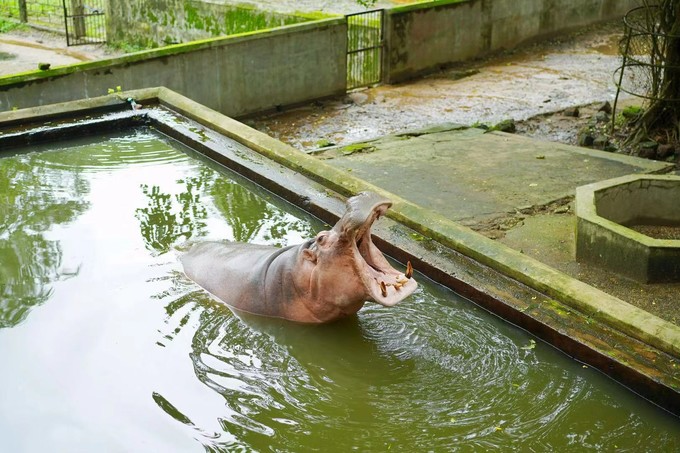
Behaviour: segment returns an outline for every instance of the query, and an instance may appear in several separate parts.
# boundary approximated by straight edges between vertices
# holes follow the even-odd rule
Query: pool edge
[[[329,166],[310,156],[264,134],[163,87],[121,93],[96,98],[15,111],[0,113],[0,127],[14,125],[26,120],[41,121],[106,109],[130,108],[125,100],[130,97],[142,104],[160,104],[245,145],[268,159],[301,174],[319,184],[347,197],[364,190],[372,190],[391,198],[394,204],[388,215],[391,219],[438,243],[459,253],[578,311],[584,318],[602,323],[676,358],[680,357],[680,328],[603,292],[456,223],[342,171]],[[675,413],[680,413],[680,389],[676,378],[664,384],[667,388],[665,396],[651,399]],[[534,321],[525,317],[521,309],[509,321],[531,331]],[[671,408],[663,404],[663,399],[668,397],[668,391],[674,392],[677,400]],[[487,308],[509,319],[503,307],[493,307],[487,304]],[[564,326],[549,326],[545,329],[565,332]],[[550,342],[558,346],[569,335],[563,333],[560,340]],[[645,393],[630,383],[625,384],[639,393]],[[607,365],[597,366],[607,373]],[[588,363],[588,358],[576,357]],[[663,381],[658,376],[649,378]]]

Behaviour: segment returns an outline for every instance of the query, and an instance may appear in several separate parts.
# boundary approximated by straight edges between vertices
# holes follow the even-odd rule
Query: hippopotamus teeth
[[[411,279],[413,274],[413,269],[412,265],[410,261],[407,261],[407,267],[406,271],[405,276],[407,279]]]
[[[381,281],[380,280],[380,284],[381,292],[383,297],[387,297],[387,290],[385,282]]]

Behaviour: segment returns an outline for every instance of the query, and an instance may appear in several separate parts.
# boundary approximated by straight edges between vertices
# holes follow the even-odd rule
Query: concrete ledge
[[[73,64],[54,68],[47,70],[34,70],[0,77],[0,87],[9,86],[52,78],[96,69],[103,70],[121,66],[128,66],[150,60],[185,54],[196,51],[222,47],[238,43],[261,39],[266,39],[277,36],[284,36],[297,31],[303,31],[325,26],[344,25],[344,18],[330,18],[273,28],[268,30],[258,30],[221,37],[202,39],[180,44],[169,45],[164,47],[130,53],[122,56]]]
[[[352,176],[224,115],[194,102],[187,98],[164,88],[124,92],[120,97],[132,97],[142,104],[146,102],[160,103],[212,129],[245,145],[268,158],[305,176],[345,196],[349,196],[365,190],[371,190],[391,198],[395,204],[388,214],[391,218],[440,243],[510,277],[583,313],[592,319],[601,321],[628,335],[676,357],[680,357],[680,328],[610,295],[570,277],[554,269],[456,223],[436,213],[425,209],[358,178]],[[48,114],[52,117],[72,115],[72,103],[64,103],[46,110],[34,109],[0,114],[0,127],[17,119]],[[111,103],[111,95],[77,103],[75,107],[83,109],[89,101],[94,108]]]

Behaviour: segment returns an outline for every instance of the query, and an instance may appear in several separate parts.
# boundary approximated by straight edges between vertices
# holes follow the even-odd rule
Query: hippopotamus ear
[[[311,262],[315,265],[317,261],[317,257],[316,253],[309,249],[303,249],[302,252],[302,257],[303,259]]]

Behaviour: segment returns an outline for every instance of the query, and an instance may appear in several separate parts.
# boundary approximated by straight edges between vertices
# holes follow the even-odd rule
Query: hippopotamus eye
[[[318,245],[323,245],[326,239],[327,235],[322,233],[321,233],[316,237],[316,241]]]

